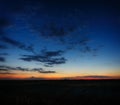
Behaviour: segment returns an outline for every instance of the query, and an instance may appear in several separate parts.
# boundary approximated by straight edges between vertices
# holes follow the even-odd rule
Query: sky
[[[8,0],[2,0],[0,3],[0,79],[55,79],[105,79],[120,78],[120,28],[120,5],[118,0],[68,0],[31,0],[12,0],[11,2]]]

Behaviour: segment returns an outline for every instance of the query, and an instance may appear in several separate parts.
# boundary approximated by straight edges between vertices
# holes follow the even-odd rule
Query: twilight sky
[[[8,0],[2,0],[0,3],[0,78],[3,79],[52,79],[65,78],[74,79],[93,78],[98,79],[105,78],[120,78],[120,28],[120,5],[118,0],[112,0],[108,1],[104,0],[65,0],[28,0],[12,0],[11,2]]]

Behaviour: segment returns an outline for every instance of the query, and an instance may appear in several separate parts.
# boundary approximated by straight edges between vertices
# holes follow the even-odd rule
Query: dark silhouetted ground
[[[11,80],[5,81],[7,80],[1,80],[0,83],[0,105],[110,105],[108,104],[115,105],[119,105],[120,101],[120,80],[105,80],[87,81],[83,80],[79,81],[71,81],[67,80],[55,81],[50,81],[42,80],[44,81],[34,80],[29,80],[23,81],[15,80]]]

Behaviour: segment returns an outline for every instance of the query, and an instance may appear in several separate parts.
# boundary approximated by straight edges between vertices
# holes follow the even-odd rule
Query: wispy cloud
[[[27,46],[25,44],[11,38],[4,36],[3,36],[1,40],[6,43],[14,46],[23,50],[29,51],[30,52],[34,52],[33,45]]]
[[[113,77],[111,76],[98,75],[89,75],[85,76],[80,76],[70,77],[66,77],[62,79],[72,80],[76,80],[89,79],[113,79]]]
[[[17,73],[13,73],[6,71],[8,72],[0,72],[0,74],[6,75],[11,74],[13,75]]]
[[[66,59],[63,57],[60,56],[63,54],[63,51],[60,50],[56,51],[51,51],[43,50],[42,49],[41,54],[37,55],[33,54],[35,55],[22,55],[23,57],[19,59],[30,62],[33,61],[35,61],[43,63],[44,65],[44,66],[48,67],[46,66],[51,66],[59,64],[63,64],[66,63]]]
[[[56,73],[56,71],[47,71],[42,68],[35,68],[33,69],[32,70],[32,71],[36,71],[40,73]]]
[[[56,73],[56,71],[49,71],[51,70],[47,71],[49,70],[45,70],[42,68],[34,68],[32,69],[20,67],[13,67],[4,65],[0,65],[0,73],[4,73],[8,74],[9,73],[14,73],[14,71],[21,71],[25,72],[23,71],[27,72],[31,72],[44,73],[44,74],[49,73]]]
[[[45,37],[50,37],[48,38],[55,37],[60,37],[58,38],[63,37],[71,33],[72,31],[73,33],[76,29],[76,27],[74,26],[70,26],[69,24],[69,27],[66,27],[63,25],[60,26],[60,23],[58,26],[58,23],[52,22],[53,23],[49,23],[45,25],[42,25],[44,26],[40,29],[42,30],[40,31],[42,36]]]

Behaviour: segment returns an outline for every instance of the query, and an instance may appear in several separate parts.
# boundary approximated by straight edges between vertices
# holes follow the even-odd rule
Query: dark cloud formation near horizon
[[[113,77],[112,76],[108,76],[98,75],[90,75],[88,76],[80,76],[70,77],[62,78],[65,80],[73,80],[76,79],[74,80],[78,79],[82,79],[80,80],[85,79],[112,79]]]
[[[46,71],[42,69],[44,68],[36,68],[32,69],[32,71],[36,71],[40,73],[56,73],[56,71]]]
[[[88,78],[101,79],[111,79],[111,76],[107,76],[97,75],[91,75],[89,76],[83,76],[80,78]],[[78,75],[78,77],[79,77],[79,76]]]
[[[34,68],[32,69],[20,67],[13,67],[4,65],[0,65],[0,74],[3,73],[7,73],[5,74],[12,73],[14,72],[11,72],[16,70],[21,71],[32,72],[45,73],[56,73],[56,71],[49,71],[51,70],[47,71],[49,70],[45,70],[42,68]]]
[[[15,75],[16,73],[4,72],[0,72],[0,74],[7,75],[5,74],[10,74]]]

